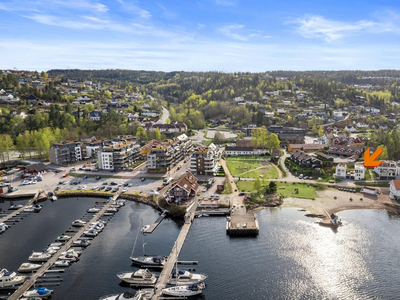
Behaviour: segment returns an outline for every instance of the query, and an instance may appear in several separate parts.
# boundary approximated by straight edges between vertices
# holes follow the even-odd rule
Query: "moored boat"
[[[154,294],[154,290],[152,289],[141,289],[143,290],[133,291],[128,291],[122,294],[115,294],[104,296],[99,298],[99,300],[128,300],[126,299],[135,300],[151,300]]]
[[[69,267],[71,263],[69,260],[57,260],[54,264],[54,266],[61,267]]]
[[[28,260],[32,262],[36,261],[37,262],[44,262],[51,258],[52,255],[50,253],[40,252],[33,252],[29,258]]]
[[[23,205],[21,204],[15,204],[11,205],[8,209],[9,210],[17,210],[23,207]]]
[[[199,283],[204,281],[207,277],[207,275],[201,274],[192,273],[188,271],[184,270],[173,270],[171,277],[168,282],[169,284],[174,285],[181,285]]]
[[[67,235],[61,235],[57,237],[56,240],[56,241],[60,241],[63,242],[67,241],[71,239],[71,236]]]
[[[193,296],[201,294],[204,288],[205,288],[205,284],[203,283],[194,283],[196,284],[183,285],[179,285],[163,289],[162,292],[164,295],[182,297],[186,297]]]
[[[26,276],[21,275],[17,275],[17,273],[13,271],[9,271],[6,269],[2,269],[0,272],[0,288],[14,287],[15,286],[21,284],[25,281],[26,277]]]
[[[86,211],[89,213],[96,213],[100,211],[100,209],[98,208],[91,208]]]
[[[78,219],[78,220],[73,221],[72,224],[73,227],[81,227],[86,226],[84,225],[88,222],[83,221]]]
[[[84,235],[88,237],[95,237],[100,233],[96,230],[94,229],[91,229],[84,231]]]
[[[118,274],[117,275],[118,278],[127,283],[137,286],[139,286],[154,285],[157,280],[157,278],[155,274],[151,272],[147,269],[139,269],[138,271],[134,272],[122,272]]]
[[[2,233],[6,231],[10,226],[5,224],[6,223],[0,223],[0,233]]]
[[[32,272],[37,270],[41,268],[42,266],[41,264],[25,263],[24,263],[18,268],[18,272]]]
[[[27,291],[22,295],[27,298],[37,297],[41,298],[45,298],[50,297],[53,291],[48,289],[44,287],[40,287],[42,288],[34,288],[33,290]]]
[[[34,206],[33,204],[33,208],[34,212],[40,212],[42,210],[43,206],[39,204],[35,204]]]
[[[82,240],[77,240],[73,242],[74,247],[75,246],[82,247],[86,247],[90,245],[91,244],[89,240],[85,239],[80,239]]]
[[[150,227],[150,225],[144,225],[141,230],[141,233],[145,233]]]

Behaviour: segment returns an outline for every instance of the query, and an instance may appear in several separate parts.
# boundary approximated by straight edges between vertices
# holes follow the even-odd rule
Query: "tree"
[[[277,184],[273,181],[272,180],[269,184],[269,193],[274,194],[272,193],[276,193],[277,189]]]
[[[218,129],[215,133],[214,137],[213,138],[213,143],[218,144],[219,144],[223,143],[224,139],[224,136]]]
[[[136,137],[141,140],[144,141],[148,140],[147,139],[147,134],[143,127],[139,126],[137,129],[136,133]]]
[[[380,148],[384,151],[383,152],[379,157],[379,160],[384,160],[388,159],[388,150],[386,146],[384,145],[379,145],[378,148]]]
[[[156,128],[155,133],[155,139],[157,140],[161,140],[161,134],[159,128]]]
[[[171,121],[170,118],[167,118],[165,122],[166,124],[170,124]]]
[[[16,148],[19,153],[24,157],[25,155],[28,151],[29,145],[29,141],[27,137],[23,134],[19,134],[17,138],[16,139]]]
[[[322,124],[319,128],[318,132],[318,136],[321,137],[324,135],[324,132]]]
[[[9,153],[10,151],[13,147],[14,146],[12,138],[7,134],[1,134],[0,137],[0,156],[3,162],[7,159],[8,161],[9,159]]]
[[[253,185],[253,189],[257,191],[258,194],[260,192],[261,184],[260,179],[257,177],[254,181]]]

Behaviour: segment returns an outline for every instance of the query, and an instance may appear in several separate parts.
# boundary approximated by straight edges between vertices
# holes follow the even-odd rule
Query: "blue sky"
[[[56,68],[100,69],[109,68],[172,71],[242,71],[261,72],[269,70],[281,70],[400,69],[400,2],[387,0],[373,1],[328,1],[305,0],[301,1],[239,0],[163,0],[157,1],[107,0],[0,0],[0,69],[15,69],[45,70]]]

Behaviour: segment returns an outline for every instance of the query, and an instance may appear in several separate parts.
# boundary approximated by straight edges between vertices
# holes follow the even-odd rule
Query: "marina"
[[[157,227],[162,221],[166,216],[166,212],[162,213],[158,219],[151,225],[150,226],[150,227],[145,230],[144,233],[148,233],[151,234]]]

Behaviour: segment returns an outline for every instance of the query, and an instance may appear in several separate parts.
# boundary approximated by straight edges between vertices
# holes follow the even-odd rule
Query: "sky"
[[[400,69],[400,1],[384,0],[377,1],[309,0],[286,1],[256,0],[161,0],[157,1],[107,0],[0,0],[0,69],[34,70],[43,71],[51,69],[118,69],[173,71],[265,72],[271,70],[356,70]]]

